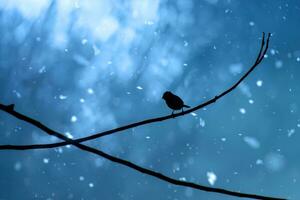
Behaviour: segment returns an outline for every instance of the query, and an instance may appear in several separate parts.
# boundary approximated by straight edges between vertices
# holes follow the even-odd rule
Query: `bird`
[[[186,108],[190,108],[190,106],[184,104],[183,100],[178,96],[169,91],[168,91],[164,92],[164,93],[162,97],[162,99],[164,99],[168,107],[172,109],[173,110],[172,115],[173,115],[175,110],[182,110],[183,113],[183,109],[184,107]]]

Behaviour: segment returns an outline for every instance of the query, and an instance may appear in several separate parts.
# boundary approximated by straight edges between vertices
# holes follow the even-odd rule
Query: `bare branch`
[[[269,44],[269,40],[271,35],[269,32],[267,39],[265,47],[265,33],[263,33],[261,45],[260,50],[258,54],[255,62],[245,74],[234,84],[228,89],[211,99],[201,104],[183,112],[172,115],[169,115],[161,117],[149,119],[137,122],[123,126],[113,129],[98,133],[85,137],[73,140],[80,143],[98,138],[116,133],[122,131],[139,126],[152,123],[159,122],[185,115],[200,109],[214,103],[221,98],[235,89],[262,61],[267,51]],[[32,149],[49,148],[53,148],[70,144],[71,143],[65,142],[59,142],[57,143],[47,144],[25,145],[0,145],[0,150],[10,150],[8,149],[17,150],[27,150]]]
[[[255,63],[259,63],[257,62],[259,61],[261,57],[261,53],[262,53],[265,42],[265,34],[263,31],[261,46],[259,53],[255,62]]]
[[[204,103],[184,112],[173,115],[169,115],[164,117],[156,118],[143,121],[131,124],[108,131],[96,134],[88,137],[82,138],[75,140],[70,139],[62,134],[55,131],[44,125],[40,122],[27,116],[15,111],[14,108],[14,104],[12,104],[7,106],[0,103],[0,109],[7,113],[40,129],[44,131],[48,134],[56,137],[60,139],[64,140],[64,142],[51,144],[42,144],[22,146],[5,145],[1,146],[1,150],[8,149],[22,150],[38,148],[49,148],[61,146],[68,144],[72,144],[80,149],[103,157],[113,162],[121,164],[126,166],[132,169],[159,179],[170,183],[176,185],[188,187],[203,191],[219,193],[232,196],[249,198],[260,199],[280,200],[281,198],[270,197],[253,194],[242,193],[238,192],[231,191],[219,188],[214,188],[201,185],[190,182],[183,181],[177,180],[160,173],[144,168],[126,160],[121,159],[108,154],[100,150],[79,143],[82,142],[100,137],[114,133],[120,131],[142,125],[165,120],[190,113],[196,110],[206,106],[214,102],[234,89],[242,80],[248,76],[253,69],[261,62],[268,48],[269,36],[268,37],[266,49],[263,52],[264,40],[264,34],[263,36],[262,46],[257,59],[255,63],[245,75],[235,84],[230,88],[224,92],[220,95]],[[263,53],[261,56],[261,51]]]
[[[38,128],[45,132],[49,135],[54,136],[58,138],[63,140],[69,144],[71,144],[82,150],[98,155],[118,164],[124,165],[132,169],[159,179],[175,185],[189,187],[198,190],[209,192],[219,193],[232,196],[238,197],[258,199],[271,200],[283,200],[283,198],[270,197],[253,194],[244,193],[227,190],[219,188],[214,188],[198,184],[191,182],[182,181],[174,179],[161,173],[150,170],[137,165],[129,161],[118,158],[108,154],[100,150],[84,145],[80,143],[75,140],[70,139],[62,134],[51,129],[45,125],[38,121],[20,113],[16,111],[9,106],[6,106],[0,103],[0,109],[9,114]]]

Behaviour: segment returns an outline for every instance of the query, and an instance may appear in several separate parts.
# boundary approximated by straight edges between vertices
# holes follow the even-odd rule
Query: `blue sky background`
[[[182,1],[148,0],[92,0],[88,1],[72,0],[0,0],[0,101],[5,104],[16,103],[16,110],[35,118],[70,137],[78,138],[147,118],[171,114],[161,97],[164,91],[169,90],[182,97],[187,105],[194,106],[223,91],[238,79],[253,63],[259,49],[262,32],[271,32],[272,36],[267,56],[261,65],[233,92],[216,103],[191,115],[128,130],[86,143],[114,155],[181,180],[192,181],[204,185],[251,193],[299,199],[300,163],[299,157],[300,125],[299,105],[300,79],[300,2],[296,0],[257,0],[249,1],[227,0],[188,0]],[[174,186],[95,156],[70,146],[47,150],[15,151],[0,151],[0,200],[21,199],[122,199],[126,200],[151,199],[236,199],[232,197]],[[17,144],[50,143],[59,141],[32,127],[2,112],[0,116],[0,144]]]

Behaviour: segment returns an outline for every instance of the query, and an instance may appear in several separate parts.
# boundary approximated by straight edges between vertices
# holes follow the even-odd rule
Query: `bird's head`
[[[167,91],[163,94],[162,99],[166,99],[165,100],[171,96],[172,96],[172,93],[169,91]]]

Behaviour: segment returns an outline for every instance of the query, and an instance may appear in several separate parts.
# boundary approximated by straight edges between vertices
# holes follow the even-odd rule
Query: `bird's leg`
[[[182,109],[181,109],[183,113],[184,111],[182,106]]]
[[[174,109],[172,112],[172,116],[174,119]]]

